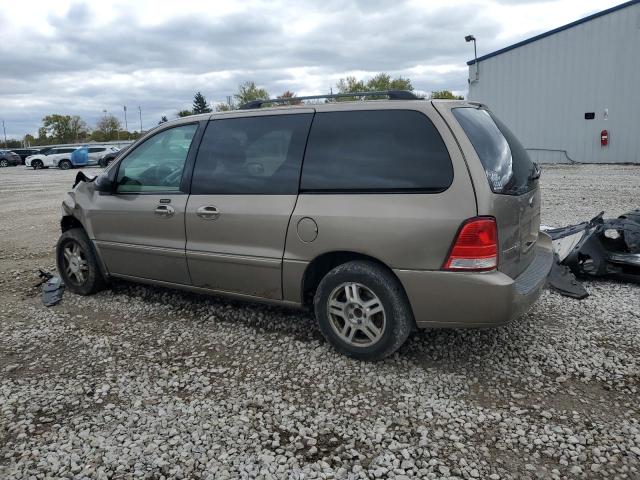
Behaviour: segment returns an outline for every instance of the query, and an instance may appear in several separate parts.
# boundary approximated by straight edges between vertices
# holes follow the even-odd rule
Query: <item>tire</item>
[[[0,159],[0,167],[4,168],[9,166],[9,164],[8,160],[4,159]]]
[[[314,296],[314,308],[319,327],[324,337],[338,352],[359,360],[372,361],[380,360],[394,353],[407,339],[415,324],[412,311],[402,286],[390,270],[372,261],[352,261],[333,268],[321,281]],[[333,306],[329,307],[330,301]]]
[[[44,165],[42,161],[40,160],[33,160],[31,163],[31,167],[35,170],[42,169]]]
[[[67,170],[72,168],[73,166],[70,160],[64,159],[62,160],[60,160],[58,164],[58,168],[62,170]]]
[[[59,273],[65,284],[66,288],[79,295],[89,295],[98,292],[106,286],[106,282],[100,270],[97,256],[89,239],[82,228],[73,228],[64,232],[59,238],[56,249],[57,266]]]

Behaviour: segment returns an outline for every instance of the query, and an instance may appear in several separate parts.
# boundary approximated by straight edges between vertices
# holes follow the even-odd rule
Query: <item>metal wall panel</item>
[[[569,159],[580,162],[629,162],[640,163],[640,4],[634,4],[489,58],[479,61],[479,80],[469,85],[469,99],[485,103],[513,130],[537,162],[565,162]],[[609,131],[609,147],[600,146],[600,132],[605,129]],[[595,120],[584,120],[585,112],[595,112]],[[470,79],[475,75],[475,64],[469,66]]]

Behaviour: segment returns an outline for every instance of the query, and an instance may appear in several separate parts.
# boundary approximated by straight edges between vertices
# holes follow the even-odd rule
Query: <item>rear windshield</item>
[[[521,195],[533,189],[539,174],[537,167],[530,159],[524,147],[507,127],[488,110],[469,107],[452,109],[455,117],[469,138],[484,168],[491,188],[494,193],[513,195]]]

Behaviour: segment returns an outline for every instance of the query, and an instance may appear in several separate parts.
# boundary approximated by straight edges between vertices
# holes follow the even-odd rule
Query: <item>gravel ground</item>
[[[604,281],[585,284],[592,296],[581,302],[547,291],[527,315],[505,328],[481,330],[434,330],[417,332],[397,354],[380,363],[362,363],[337,355],[322,339],[311,316],[305,312],[247,304],[121,282],[93,297],[79,297],[67,292],[62,304],[48,309],[40,305],[35,273],[38,266],[53,270],[60,201],[76,172],[11,169],[0,170],[0,352],[0,478],[353,478],[479,478],[483,479],[588,478],[640,478],[640,286]],[[558,226],[587,219],[604,209],[610,217],[640,205],[640,168],[627,166],[556,166],[543,168],[543,223]]]

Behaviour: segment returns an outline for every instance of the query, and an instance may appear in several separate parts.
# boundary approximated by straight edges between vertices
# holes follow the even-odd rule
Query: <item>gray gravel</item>
[[[505,328],[482,330],[435,330],[418,332],[396,355],[380,363],[360,363],[335,354],[320,336],[309,313],[248,304],[125,283],[89,298],[66,294],[61,306],[42,308],[34,284],[36,267],[53,268],[60,198],[77,172],[33,171],[17,168],[0,170],[0,380],[0,478],[341,478],[479,478],[483,479],[588,478],[640,478],[640,287],[607,281],[586,283],[592,296],[579,302],[548,291],[527,315]],[[544,224],[557,225],[581,221],[603,210],[613,216],[640,205],[640,168],[624,166],[567,166],[543,168]]]

